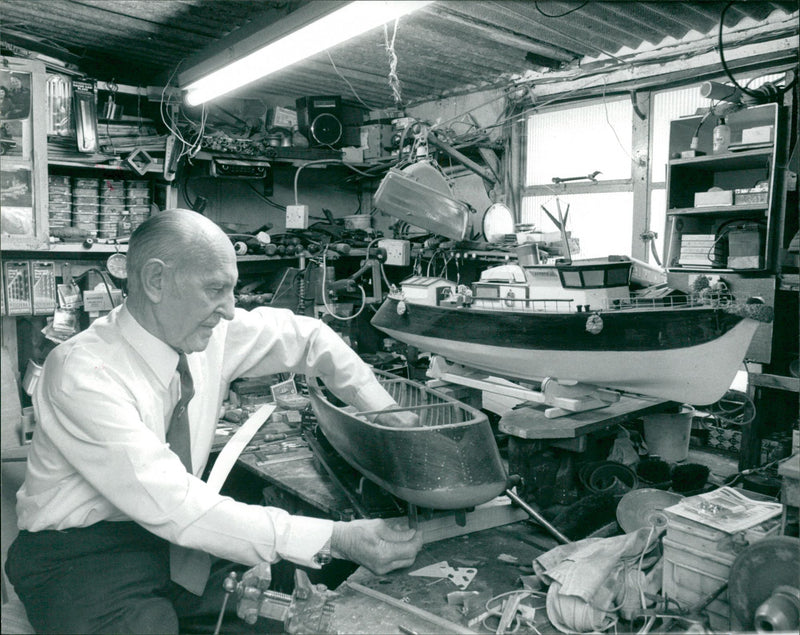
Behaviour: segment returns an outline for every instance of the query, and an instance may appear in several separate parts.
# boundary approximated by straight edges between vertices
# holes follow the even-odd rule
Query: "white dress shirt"
[[[25,480],[16,498],[20,529],[35,531],[84,527],[100,521],[134,521],[167,541],[250,566],[283,558],[306,566],[316,566],[312,558],[331,537],[332,521],[291,515],[281,509],[244,504],[214,492],[199,477],[205,469],[215,435],[218,413],[231,381],[240,377],[266,375],[289,371],[318,376],[344,401],[362,410],[381,409],[394,403],[367,366],[325,323],[281,309],[261,308],[249,312],[237,308],[233,321],[220,321],[205,351],[187,355],[196,393],[189,404],[193,477],[167,445],[165,425],[178,398],[177,352],[144,329],[123,305],[53,350],[47,357],[33,400],[38,422],[29,453]]]

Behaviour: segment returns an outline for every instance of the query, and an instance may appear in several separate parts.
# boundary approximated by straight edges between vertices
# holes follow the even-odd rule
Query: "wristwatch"
[[[319,566],[324,566],[331,562],[332,558],[331,551],[331,540],[329,539],[318,552],[314,555],[312,559],[315,564]]]

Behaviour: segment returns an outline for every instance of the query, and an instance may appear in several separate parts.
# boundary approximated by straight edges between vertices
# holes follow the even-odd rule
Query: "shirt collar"
[[[152,370],[165,388],[169,385],[177,368],[178,354],[175,350],[146,330],[135,318],[124,303],[119,312],[118,319],[120,331],[122,335]]]

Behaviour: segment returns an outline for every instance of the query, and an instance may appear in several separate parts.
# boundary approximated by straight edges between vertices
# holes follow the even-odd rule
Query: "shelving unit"
[[[671,159],[668,164],[667,185],[667,250],[666,259],[668,271],[679,272],[729,273],[741,271],[753,274],[775,272],[778,226],[782,221],[782,171],[777,169],[783,144],[783,113],[777,104],[766,104],[733,112],[727,118],[735,145],[732,150],[715,154],[711,153],[711,133],[716,122],[714,118],[690,117],[672,122],[670,132],[670,156],[679,156],[689,148],[693,137],[697,136],[699,156]],[[745,144],[740,141],[754,129],[769,130],[769,140]],[[761,192],[754,191],[757,185],[763,188]]]

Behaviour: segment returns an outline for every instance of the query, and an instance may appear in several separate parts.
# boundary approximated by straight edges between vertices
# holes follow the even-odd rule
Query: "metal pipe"
[[[452,146],[443,141],[434,133],[430,133],[427,138],[431,143],[447,153],[460,162],[466,167],[480,176],[494,186],[497,182],[494,175],[489,171],[462,153]]]
[[[510,488],[506,488],[505,493],[512,501],[518,505],[536,521],[541,525],[562,544],[568,544],[572,542],[538,512],[524,501],[514,492]]]

